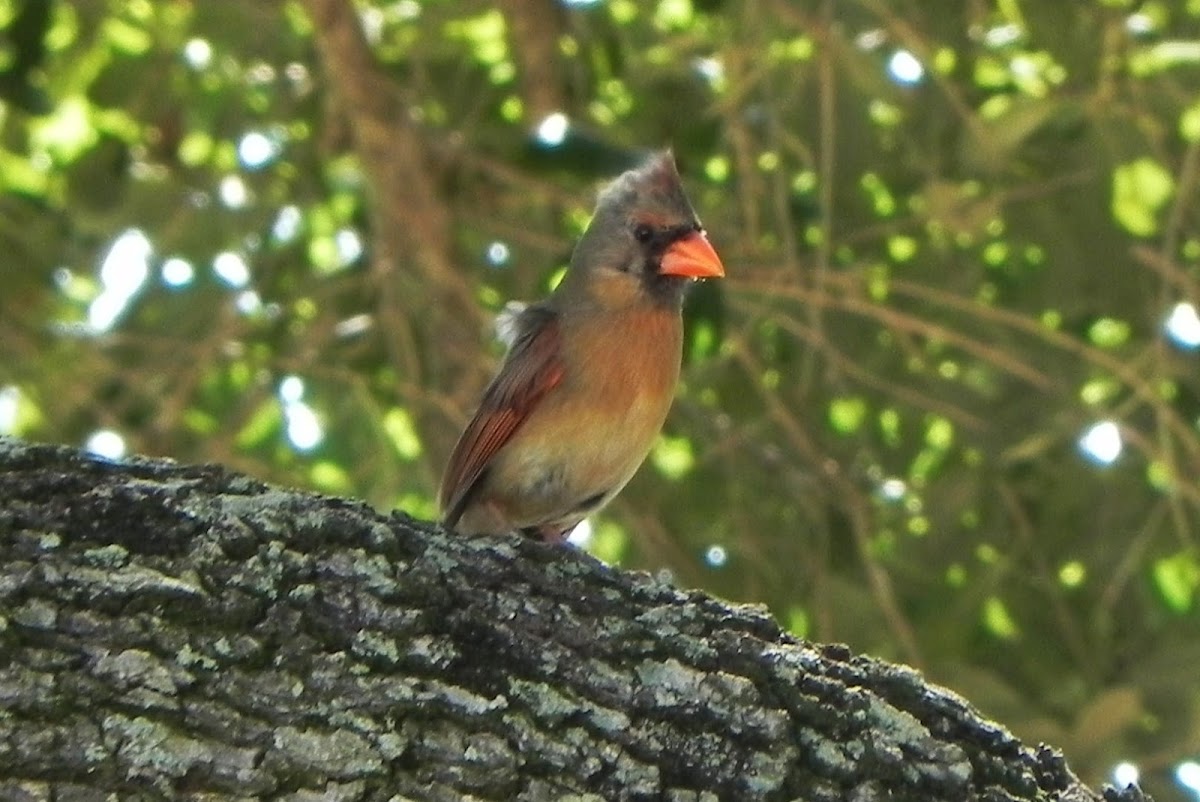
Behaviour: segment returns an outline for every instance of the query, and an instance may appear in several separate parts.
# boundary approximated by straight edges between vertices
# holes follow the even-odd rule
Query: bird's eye
[[[645,244],[652,239],[654,233],[652,228],[646,224],[639,224],[634,227],[633,234],[637,242]]]

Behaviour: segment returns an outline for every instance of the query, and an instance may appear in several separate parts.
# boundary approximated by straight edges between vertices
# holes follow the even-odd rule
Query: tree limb
[[[452,222],[447,202],[437,189],[429,146],[402,99],[394,78],[385,72],[377,62],[364,35],[355,5],[344,0],[306,0],[305,5],[314,24],[314,40],[327,81],[337,100],[336,107],[348,123],[354,152],[360,160],[371,203],[373,281],[382,331],[397,372],[427,386],[445,389],[464,400],[475,396],[485,376],[476,370],[467,370],[461,375],[442,375],[454,366],[478,367],[477,361],[463,355],[476,351],[480,332],[486,328],[469,281],[455,265]],[[435,357],[414,364],[411,343],[419,333]],[[406,265],[420,280],[405,275]],[[448,437],[454,432],[435,432]],[[409,341],[408,350],[399,346]]]
[[[459,539],[397,513],[383,515],[360,503],[271,487],[217,467],[141,459],[112,464],[68,449],[0,439],[0,799],[120,799],[539,800],[988,800],[1143,800],[1137,789],[1099,794],[1083,787],[1053,748],[1028,748],[947,690],[931,686],[911,669],[796,640],[757,608],[730,605],[642,574],[611,569],[576,551],[511,538]]]
[[[565,31],[563,7],[558,3],[545,0],[504,0],[500,4],[509,27],[513,55],[519,66],[518,74],[527,125],[535,125],[551,113],[568,111],[562,76],[566,73],[559,49],[559,40]]]

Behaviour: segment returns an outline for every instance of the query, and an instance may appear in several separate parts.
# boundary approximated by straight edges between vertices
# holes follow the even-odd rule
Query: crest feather
[[[644,207],[654,205],[663,205],[686,209],[690,209],[671,149],[665,149],[650,156],[641,166],[625,172],[600,191],[597,201],[597,211],[608,209],[622,209],[634,206]]]

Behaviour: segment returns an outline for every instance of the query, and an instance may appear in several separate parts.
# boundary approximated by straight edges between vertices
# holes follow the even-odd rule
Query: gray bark
[[[269,486],[219,468],[140,459],[110,463],[66,449],[0,439],[0,799],[581,800],[947,800],[1145,800],[1136,789],[1098,793],[1083,786],[1052,747],[1027,747],[951,692],[929,685],[913,670],[788,637],[761,609],[734,606],[638,573],[615,570],[570,549],[511,539],[458,539],[399,514],[383,515],[362,504]]]

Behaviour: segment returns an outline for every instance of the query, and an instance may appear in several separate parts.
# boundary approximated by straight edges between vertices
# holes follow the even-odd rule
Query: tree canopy
[[[440,466],[498,359],[490,320],[507,300],[542,297],[562,272],[601,181],[668,144],[729,275],[690,294],[683,384],[665,432],[636,479],[580,540],[611,563],[671,572],[679,584],[766,605],[792,633],[917,666],[1029,740],[1055,743],[1094,785],[1128,760],[1158,800],[1186,800],[1200,782],[1200,218],[1200,4],[1195,0],[1042,2],[917,0],[379,1],[7,0],[0,16],[0,434],[226,464],[257,477],[360,498],[429,519]]]

